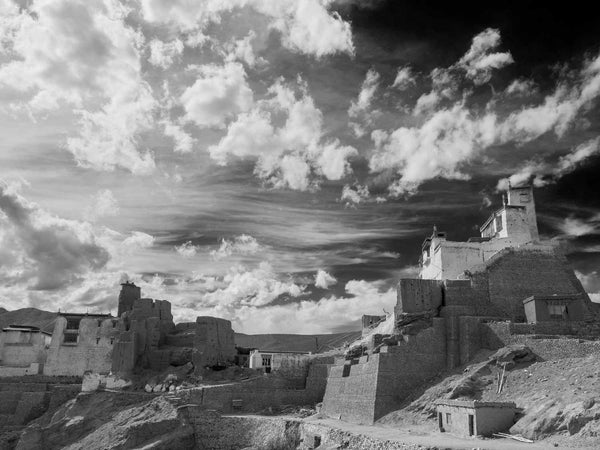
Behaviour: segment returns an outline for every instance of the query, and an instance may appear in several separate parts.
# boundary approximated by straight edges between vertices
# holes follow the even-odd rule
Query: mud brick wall
[[[417,313],[432,310],[436,310],[442,303],[442,295],[441,282],[438,280],[414,279],[401,279],[397,288],[397,303],[395,309],[396,314],[403,313]]]
[[[329,376],[330,368],[333,366],[334,360],[332,356],[327,358],[317,358],[311,361],[308,372],[305,385],[307,390],[310,391],[311,397],[316,399],[318,403],[323,400],[327,384],[327,380]]]
[[[523,344],[528,346],[536,355],[545,360],[554,360],[558,359],[589,356],[591,354],[595,354],[600,355],[600,341],[587,341],[571,337],[564,337],[549,339],[539,338],[534,335],[518,334],[514,334],[512,328],[512,324],[508,322],[492,322],[481,324],[482,336],[482,347],[491,349],[495,349],[514,344]]]
[[[265,377],[245,382],[195,388],[183,391],[178,394],[185,402],[195,404],[205,409],[212,409],[222,413],[249,412],[261,411],[270,408],[278,408],[291,405],[298,406],[314,406],[318,401],[313,391],[298,387],[292,380],[276,377]],[[234,400],[238,401],[234,407]]]
[[[488,287],[489,300],[504,316],[518,322],[525,322],[526,318],[522,301],[533,295],[556,295],[585,293],[580,283],[573,281],[574,275],[565,258],[556,254],[537,250],[517,249],[505,249],[487,262],[484,272]]]
[[[380,353],[374,415],[373,420],[376,420],[397,408],[404,399],[414,392],[414,389],[430,378],[439,374],[446,366],[446,333],[445,320],[440,318],[433,318],[433,326],[414,336],[405,336],[409,340],[396,346],[389,346],[384,353],[385,346]]]
[[[324,398],[322,412],[329,416],[351,422],[369,424],[396,408],[417,387],[429,378],[437,375],[446,365],[446,338],[445,319],[434,318],[432,327],[426,329],[414,336],[406,336],[406,341],[400,342],[398,346],[385,346],[380,349],[380,353],[363,356],[348,368],[347,364],[331,366]]]
[[[65,317],[59,316],[56,320],[55,326],[44,370],[44,375],[59,376],[63,375],[72,376],[81,376],[87,370],[102,373],[107,373],[111,370],[112,362],[112,351],[114,342],[120,331],[116,326],[116,319],[110,319],[84,318],[80,320],[77,343],[67,344],[63,342],[67,321]]]

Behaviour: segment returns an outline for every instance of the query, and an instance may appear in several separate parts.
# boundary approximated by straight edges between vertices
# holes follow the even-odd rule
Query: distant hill
[[[342,346],[346,342],[350,343],[361,337],[361,331],[331,334],[308,335],[288,334],[266,334],[250,335],[239,333],[235,333],[235,342],[237,346],[249,348],[257,348],[261,350],[280,351],[293,351],[318,352],[322,352]]]
[[[0,308],[0,329],[1,329],[10,325],[25,325],[36,326],[43,330],[51,333],[54,328],[54,324],[57,314],[52,312],[45,311],[34,308],[24,308],[12,311],[8,311],[4,308]]]

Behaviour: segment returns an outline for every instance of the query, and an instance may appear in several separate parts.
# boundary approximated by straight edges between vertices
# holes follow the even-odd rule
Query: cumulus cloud
[[[488,28],[474,37],[470,48],[464,56],[458,61],[457,66],[465,70],[466,76],[470,79],[477,85],[485,83],[489,81],[493,70],[501,68],[514,62],[512,55],[508,52],[500,53],[501,52],[491,53],[501,44],[500,30]]]
[[[212,159],[225,166],[231,157],[256,159],[255,172],[259,177],[275,187],[282,188],[286,187],[297,190],[306,190],[313,187],[314,175],[321,174],[332,180],[338,180],[350,173],[351,169],[348,159],[358,153],[353,147],[341,145],[339,140],[323,140],[323,116],[308,93],[305,85],[301,80],[297,89],[279,80],[269,88],[269,96],[257,102],[251,111],[239,115],[235,121],[230,124],[225,135],[218,144],[210,146],[208,150]],[[279,127],[276,123],[276,118],[284,116],[284,121]]]
[[[155,239],[153,236],[143,232],[137,231],[132,231],[128,237],[123,240],[122,245],[126,248],[133,250],[149,248],[154,245]]]
[[[315,286],[324,289],[328,289],[332,285],[337,284],[337,279],[333,276],[327,272],[319,268],[315,276]]]
[[[196,141],[190,134],[185,131],[183,127],[167,120],[163,122],[164,128],[164,134],[169,137],[172,138],[175,144],[174,151],[180,153],[187,153],[191,152]]]
[[[233,255],[250,255],[255,254],[259,251],[261,247],[257,240],[253,237],[248,235],[243,234],[235,237],[232,240],[222,239],[221,244],[219,248],[210,252],[211,256],[216,260],[224,259]]]
[[[168,24],[191,34],[202,30],[211,22],[218,23],[223,15],[237,8],[247,7],[263,15],[266,20],[265,27],[279,32],[283,46],[291,50],[320,57],[337,53],[354,54],[354,49],[350,24],[346,22],[335,12],[328,11],[329,1],[307,0],[300,2],[293,0],[282,0],[275,2],[268,0],[257,0],[250,2],[243,0],[211,0],[191,3],[185,0],[177,0],[166,3],[160,0],[142,0],[142,13],[145,19],[150,22]]]
[[[239,60],[246,63],[249,67],[253,67],[259,64],[262,65],[266,64],[266,60],[255,55],[252,43],[256,36],[255,31],[251,31],[245,38],[236,40],[226,45],[225,48],[228,53],[226,60],[231,61]]]
[[[367,185],[358,185],[352,186],[348,185],[344,185],[340,199],[342,202],[346,202],[346,206],[353,206],[366,201],[370,199],[370,193]]]
[[[102,217],[113,216],[117,215],[119,211],[119,206],[117,201],[110,189],[105,189],[97,192],[95,196],[93,197],[89,206],[85,209],[84,216],[85,219],[92,222]]]
[[[191,241],[187,241],[187,242],[175,247],[176,252],[180,255],[185,258],[191,258],[195,256],[197,254],[198,248],[197,246],[193,245]]]
[[[183,53],[184,45],[182,41],[178,39],[176,39],[170,42],[164,42],[154,38],[149,44],[150,50],[150,55],[148,59],[149,63],[157,67],[164,69],[169,68],[173,63],[175,59]]]
[[[230,270],[228,274],[224,277],[223,282],[226,286],[209,293],[205,294],[203,300],[211,305],[244,305],[258,307],[266,305],[272,302],[280,296],[286,294],[292,297],[297,297],[302,294],[305,289],[305,286],[300,286],[291,281],[280,280],[270,264],[266,262],[261,262],[258,268],[251,270],[247,270],[241,267],[235,267]]]
[[[371,134],[375,149],[368,162],[372,173],[395,170],[398,176],[387,188],[393,196],[414,192],[423,181],[439,177],[450,179],[467,179],[470,173],[462,169],[472,160],[482,156],[485,150],[493,146],[513,143],[520,145],[534,140],[546,133],[553,132],[560,138],[571,128],[580,114],[584,114],[600,94],[600,56],[586,60],[580,69],[560,79],[554,91],[545,97],[540,104],[525,106],[516,111],[499,108],[497,103],[503,99],[493,96],[484,109],[469,105],[470,89],[461,89],[459,71],[476,84],[487,82],[493,70],[508,64],[512,59],[509,53],[491,53],[499,44],[499,33],[495,30],[487,30],[474,37],[472,47],[457,63],[448,68],[436,68],[431,72],[432,90],[417,100],[414,110],[414,121],[393,130],[374,130]],[[595,153],[597,146],[593,141],[574,156],[565,158],[561,164],[565,170],[558,168],[549,175],[559,177],[590,155]],[[518,177],[522,178],[539,169],[539,161],[527,163]],[[535,181],[538,185],[546,182],[538,177]]]
[[[0,236],[2,260],[0,264],[0,277],[3,283],[12,284],[18,281],[26,283],[31,289],[42,290],[52,290],[62,288],[78,280],[87,273],[104,267],[110,259],[110,253],[98,242],[90,223],[62,219],[52,215],[25,199],[5,185],[0,185]]]
[[[369,69],[366,75],[357,99],[352,101],[348,113],[350,117],[357,117],[362,112],[366,111],[371,105],[374,96],[379,84],[380,76],[374,69]]]
[[[35,0],[10,17],[10,33],[4,34],[3,45],[9,60],[0,65],[0,83],[22,93],[26,99],[14,105],[16,109],[23,106],[33,114],[55,110],[64,105],[72,108],[80,117],[80,132],[66,141],[66,146],[81,166],[103,170],[112,170],[116,167],[123,167],[135,173],[150,173],[154,168],[154,160],[148,152],[138,153],[137,144],[140,133],[151,128],[151,114],[155,104],[150,88],[142,79],[140,71],[140,52],[144,37],[124,22],[130,10],[115,0],[89,2],[81,0]]]
[[[393,83],[392,86],[400,90],[404,90],[410,86],[416,84],[416,80],[414,75],[410,66],[405,66],[399,68]]]
[[[366,75],[357,99],[352,101],[348,111],[349,118],[358,119],[360,123],[351,122],[350,125],[357,137],[363,136],[365,132],[365,128],[364,125],[370,125],[372,122],[372,116],[380,113],[377,111],[370,111],[374,96],[377,90],[379,84],[380,76],[374,69],[369,69]]]
[[[223,127],[227,119],[241,112],[245,112],[251,108],[253,103],[253,93],[246,81],[246,72],[241,64],[234,62],[228,62],[223,65],[208,64],[194,67],[199,76],[193,85],[187,88],[179,98],[185,110],[185,118],[201,127]]]
[[[534,81],[525,79],[517,79],[512,82],[505,90],[506,94],[516,96],[536,94],[538,90],[537,86]]]

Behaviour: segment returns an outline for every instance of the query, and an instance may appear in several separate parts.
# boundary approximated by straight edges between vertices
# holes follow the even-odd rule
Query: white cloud
[[[251,111],[239,115],[236,120],[229,125],[227,133],[218,144],[210,146],[208,150],[212,159],[225,166],[231,157],[256,159],[255,174],[275,187],[307,190],[316,185],[312,175],[321,174],[332,180],[338,180],[352,171],[348,160],[358,152],[353,147],[341,145],[338,140],[323,140],[323,115],[307,92],[305,84],[300,80],[298,90],[280,80],[269,88],[269,96],[257,102]],[[276,119],[283,117],[284,122],[279,126],[273,125]]]
[[[500,53],[490,53],[499,46],[501,41],[500,32],[495,29],[488,28],[474,37],[470,48],[464,56],[458,61],[457,66],[465,70],[466,76],[478,85],[488,82],[491,78],[492,70],[501,68],[514,62],[513,58],[510,52]]]
[[[89,2],[81,0],[35,0],[22,10],[18,16],[11,16],[11,32],[2,41],[10,58],[0,66],[0,83],[22,93],[26,99],[14,105],[16,110],[25,108],[32,114],[54,110],[62,106],[73,108],[80,117],[80,133],[68,139],[66,145],[82,167],[106,170],[122,167],[137,173],[150,173],[154,168],[154,160],[148,152],[140,154],[137,149],[139,134],[151,128],[152,120],[151,113],[155,106],[151,90],[142,79],[140,69],[140,52],[144,37],[124,22],[130,10],[115,0]]]
[[[529,95],[537,93],[538,89],[534,81],[525,79],[526,80],[518,79],[512,82],[504,91],[509,95],[519,96],[522,95]]]
[[[535,161],[529,161],[515,173],[509,177],[499,180],[496,190],[507,190],[509,185],[518,186],[532,181],[534,186],[541,187],[556,181],[565,175],[570,173],[583,163],[590,157],[600,152],[600,137],[598,137],[584,142],[573,149],[573,151],[559,158],[555,165],[549,162]]]
[[[367,201],[370,197],[369,190],[367,186],[355,185],[356,186],[345,185],[342,190],[341,201],[345,201],[347,206],[351,206]]]
[[[178,39],[166,43],[158,39],[154,39],[149,43],[150,49],[150,56],[148,59],[149,63],[157,67],[165,69],[169,68],[173,63],[176,57],[180,56],[183,52],[184,48],[183,42]]]
[[[122,243],[123,246],[131,250],[143,249],[151,247],[154,245],[155,239],[154,237],[146,233],[138,231],[132,231],[130,234]]]
[[[352,100],[348,113],[350,117],[356,117],[370,108],[374,96],[379,84],[380,76],[374,69],[369,69],[362,84],[357,100]]]
[[[161,0],[142,0],[142,13],[145,20],[149,22],[169,24],[191,34],[202,30],[211,22],[218,23],[223,15],[237,8],[246,7],[251,8],[266,17],[265,28],[276,30],[280,33],[283,46],[291,50],[320,57],[337,53],[354,54],[354,49],[350,24],[341,19],[337,13],[327,11],[330,1],[306,0],[299,2],[292,0],[280,0],[276,2],[268,0],[256,0],[249,2],[245,0],[209,0],[201,2],[190,2],[186,0],[174,0],[166,3]]]
[[[261,248],[261,247],[257,240],[253,237],[248,235],[243,234],[235,237],[232,240],[222,239],[220,247],[216,250],[212,250],[210,253],[213,258],[217,260],[229,257],[233,255],[249,255],[256,254]]]
[[[598,234],[598,228],[597,224],[587,221],[572,217],[566,217],[559,225],[560,230],[567,236],[578,237],[593,234]]]
[[[291,281],[281,281],[270,264],[266,262],[261,262],[258,268],[251,270],[246,270],[240,267],[232,268],[228,274],[224,277],[223,281],[226,286],[204,295],[203,300],[211,305],[228,305],[235,306],[246,305],[258,307],[266,305],[272,302],[280,296],[286,294],[292,297],[297,297],[302,294],[305,288],[304,286],[300,286]]]
[[[332,285],[337,284],[337,279],[333,276],[327,272],[319,268],[315,276],[315,286],[324,289],[328,289]]]
[[[253,105],[253,94],[246,80],[246,72],[241,64],[234,62],[228,62],[221,66],[210,64],[195,67],[199,75],[194,84],[186,89],[181,96],[180,100],[186,112],[185,118],[201,127],[224,127],[227,119],[232,117],[241,112],[248,111]]]
[[[228,51],[227,60],[229,61],[233,61],[237,60],[245,62],[249,67],[253,67],[258,64],[263,65],[267,62],[262,58],[257,58],[253,50],[252,42],[255,38],[257,34],[253,31],[251,31],[245,38],[237,40],[225,46],[226,50]]]
[[[85,209],[84,216],[85,219],[92,222],[102,217],[113,216],[117,215],[119,211],[119,206],[117,201],[110,189],[105,189],[97,192],[97,193],[93,198],[89,206]]]
[[[164,129],[164,134],[172,138],[175,144],[174,151],[180,153],[187,153],[191,152],[196,141],[191,135],[184,130],[182,126],[171,122],[167,120],[163,121]]]
[[[416,84],[416,80],[414,75],[410,66],[399,67],[395,79],[392,85],[392,87],[396,88],[400,90],[404,90],[410,86]]]
[[[175,246],[175,249],[178,254],[185,258],[190,258],[194,257],[197,253],[198,251],[198,247],[194,245],[193,245],[191,241],[187,241],[179,246]]]

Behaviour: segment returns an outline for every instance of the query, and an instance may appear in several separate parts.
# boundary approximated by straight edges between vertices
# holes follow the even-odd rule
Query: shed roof
[[[513,402],[490,402],[475,400],[465,400],[443,399],[439,399],[435,401],[436,406],[437,405],[452,406],[456,407],[473,408],[492,407],[497,408],[511,408],[515,409],[517,405]]]

